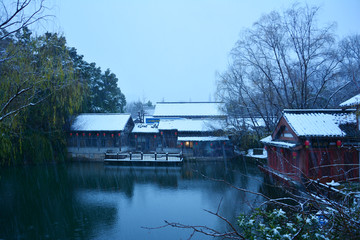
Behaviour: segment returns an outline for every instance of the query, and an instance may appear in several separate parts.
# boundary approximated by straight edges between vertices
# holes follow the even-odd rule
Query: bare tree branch
[[[5,4],[4,1],[1,1],[1,5],[2,9],[0,9],[0,13],[4,13],[0,17],[0,40],[4,39],[16,32],[37,22],[43,19],[50,17],[50,15],[44,15],[44,10],[48,9],[44,6],[44,0],[16,0],[16,6],[14,7],[15,2]],[[28,13],[29,6],[34,6],[34,10],[33,10]]]

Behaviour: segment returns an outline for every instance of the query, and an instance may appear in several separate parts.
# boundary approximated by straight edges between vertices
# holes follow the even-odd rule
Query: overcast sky
[[[241,30],[249,27],[264,14],[274,10],[282,11],[292,5],[293,1],[276,0],[129,0],[52,0],[56,17],[48,28],[49,31],[62,33],[66,38],[69,46],[74,47],[82,54],[87,62],[95,62],[104,72],[108,67],[119,78],[119,86],[125,95],[128,102],[136,100],[157,102],[162,100],[169,101],[204,101],[215,100],[214,95],[216,88],[216,73],[225,71],[230,60],[229,53],[239,37]],[[337,33],[342,36],[351,34],[360,33],[360,0],[314,0],[308,1],[321,7],[320,18],[321,23],[337,22]]]

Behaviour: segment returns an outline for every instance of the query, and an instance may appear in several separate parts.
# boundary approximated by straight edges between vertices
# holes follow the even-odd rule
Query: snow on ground
[[[326,185],[334,187],[336,187],[340,185],[340,183],[336,182],[333,180],[330,182],[326,182]]]
[[[244,156],[254,158],[264,159],[267,159],[267,152],[264,148],[263,151],[261,155],[255,154],[254,153],[254,149],[248,149],[248,153]]]

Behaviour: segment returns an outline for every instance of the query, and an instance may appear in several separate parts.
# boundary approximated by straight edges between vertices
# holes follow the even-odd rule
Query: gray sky
[[[83,55],[86,61],[96,63],[103,71],[109,68],[119,78],[119,85],[128,102],[137,100],[157,102],[162,100],[169,101],[204,101],[215,100],[214,95],[216,88],[216,72],[223,72],[230,61],[229,53],[237,40],[242,29],[248,28],[263,15],[273,10],[283,10],[291,6],[293,1],[275,0],[151,0],[53,0],[54,10],[56,17],[47,30],[62,33],[66,38],[69,46],[74,47]],[[315,0],[307,2],[321,6],[320,19],[321,23],[337,22],[337,33],[342,36],[356,33],[360,33],[360,0]]]

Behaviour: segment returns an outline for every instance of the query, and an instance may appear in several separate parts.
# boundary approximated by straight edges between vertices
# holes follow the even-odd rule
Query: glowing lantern
[[[337,140],[336,144],[338,148],[340,148],[342,144],[343,143],[339,140]]]
[[[296,152],[292,152],[292,155],[294,159],[297,157],[297,153]]]
[[[111,134],[112,139],[114,136],[114,134]]]
[[[198,145],[198,142],[195,142],[195,145]]]
[[[306,140],[305,143],[305,147],[308,148],[309,148],[310,143],[309,140]]]
[[[78,136],[78,133],[76,133],[76,136]]]
[[[83,133],[83,137],[85,137],[85,133]]]
[[[162,134],[160,135],[163,135],[163,131],[159,132]]]
[[[156,139],[156,135],[154,135],[154,139]]]
[[[122,136],[121,135],[121,133],[118,133],[118,137]]]
[[[97,133],[97,137],[99,137],[99,133]]]
[[[177,136],[177,134],[179,133],[175,132],[175,136]]]
[[[183,143],[183,142],[181,142],[180,144],[182,147]]]
[[[88,135],[90,138],[91,134],[91,133],[89,133]]]
[[[106,133],[103,133],[104,138],[106,135]]]
[[[70,133],[70,138],[72,135],[72,133]]]
[[[213,143],[211,143],[210,146],[213,146]]]

